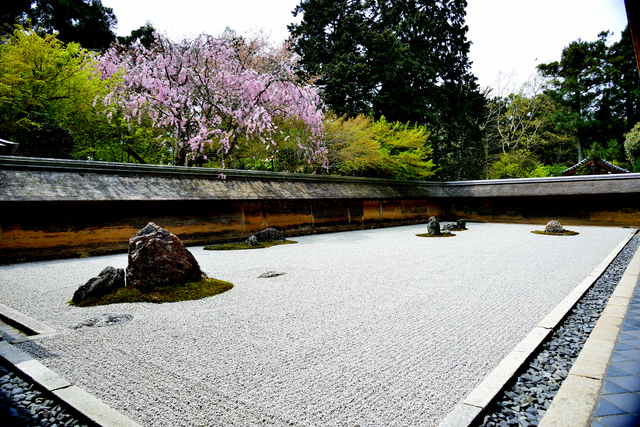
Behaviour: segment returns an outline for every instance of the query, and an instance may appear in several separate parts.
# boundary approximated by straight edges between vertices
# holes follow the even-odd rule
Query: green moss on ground
[[[291,244],[298,243],[295,241],[286,240],[284,241],[277,241],[259,242],[254,246],[249,246],[244,242],[240,242],[224,244],[207,246],[203,249],[208,250],[241,250],[252,249],[267,248],[273,246]]]
[[[86,307],[122,303],[132,303],[141,302],[160,303],[185,301],[201,299],[223,293],[233,288],[233,284],[229,282],[208,278],[200,281],[168,286],[156,287],[151,291],[147,292],[131,287],[125,287],[120,289],[115,293],[98,298],[92,298],[77,304],[69,303],[80,307]]]
[[[530,233],[537,234],[546,235],[565,236],[571,236],[578,235],[579,233],[574,231],[566,230],[564,232],[560,233],[548,233],[544,231],[536,230],[537,231],[533,231]]]
[[[416,234],[416,236],[421,237],[437,238],[442,237],[452,237],[456,236],[456,235],[452,233],[450,234],[430,235],[429,233],[423,233],[421,234]]]

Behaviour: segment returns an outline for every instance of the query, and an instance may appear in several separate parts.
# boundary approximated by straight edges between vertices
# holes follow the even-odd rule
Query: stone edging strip
[[[599,263],[597,267],[538,324],[461,403],[456,406],[437,427],[469,427],[505,387],[532,355],[562,321],[585,293],[605,271],[609,265],[632,238],[634,234],[630,234],[629,238],[620,243],[612,252]],[[608,312],[609,306],[619,296],[617,293],[627,274],[626,271],[603,313],[600,320],[607,314],[606,319],[610,317]],[[539,427],[542,427],[560,394],[561,388],[549,408]],[[567,401],[567,406],[559,412],[565,412],[571,407],[574,412],[580,409],[575,407],[577,402]],[[626,270],[629,271],[634,262],[640,263],[640,249]],[[599,381],[593,403],[598,400]],[[600,322],[599,320],[589,339],[595,334]],[[611,356],[607,356],[604,362],[605,369]],[[618,334],[614,334],[611,353]],[[635,286],[635,281],[628,298],[627,305]],[[569,423],[564,425],[574,427],[580,424]],[[589,407],[586,411],[588,417],[593,408]],[[621,317],[615,328],[619,328],[622,322]],[[562,425],[551,423],[546,426]],[[568,383],[568,377],[562,384]],[[622,317],[627,312],[625,308]],[[569,373],[570,377],[573,367]]]
[[[98,399],[69,382],[34,359],[29,355],[6,342],[0,342],[0,358],[11,364],[18,373],[39,385],[43,389],[56,396],[59,401],[90,420],[97,425],[103,427],[140,427],[140,425],[110,407]]]
[[[638,249],[623,275],[584,346],[540,423],[539,427],[585,427],[589,425],[590,418],[598,403],[600,391],[611,357],[613,353],[631,300],[640,276],[640,249]]]
[[[8,324],[15,326],[32,336],[51,335],[56,333],[56,330],[30,317],[24,315],[3,304],[0,304],[0,318]]]

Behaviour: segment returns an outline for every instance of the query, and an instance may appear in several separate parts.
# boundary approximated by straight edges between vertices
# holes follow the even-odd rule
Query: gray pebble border
[[[33,385],[23,380],[5,366],[0,365],[0,427],[89,427],[67,411]]]
[[[640,235],[636,234],[619,254],[602,275],[576,305],[565,320],[554,332],[551,337],[532,358],[525,372],[518,376],[514,384],[497,397],[495,404],[488,409],[477,424],[483,427],[500,427],[519,426],[523,427],[538,426],[584,345],[628,265],[640,245]]]

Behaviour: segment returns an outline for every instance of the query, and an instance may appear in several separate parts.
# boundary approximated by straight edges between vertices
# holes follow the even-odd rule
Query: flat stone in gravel
[[[57,335],[18,345],[52,370],[144,426],[251,425],[346,426],[436,426],[530,331],[620,243],[634,233],[629,229],[594,227],[570,227],[581,234],[569,237],[531,234],[539,225],[471,224],[453,239],[425,239],[414,236],[425,231],[424,225],[297,237],[298,245],[284,245],[256,251],[204,251],[202,247],[190,248],[206,275],[235,284],[229,292],[203,300],[165,304],[121,304],[104,307],[78,308],[67,305],[75,289],[105,265],[126,266],[126,255],[0,266],[1,302],[60,331]],[[108,312],[132,314],[131,322],[106,328],[69,329],[73,325]],[[257,277],[268,270],[288,273],[265,280]],[[454,259],[465,259],[464,268],[451,267]]]

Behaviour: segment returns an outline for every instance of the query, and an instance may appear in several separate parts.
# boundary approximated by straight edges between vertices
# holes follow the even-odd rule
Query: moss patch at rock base
[[[537,234],[545,235],[564,236],[571,236],[578,235],[579,233],[574,231],[566,230],[564,232],[558,233],[548,233],[544,231],[536,230],[537,231],[533,231],[530,233]]]
[[[431,238],[432,237],[436,238],[441,237],[453,237],[457,235],[452,233],[450,234],[431,235],[428,233],[423,233],[421,234],[416,234],[416,236],[421,237],[427,237]]]
[[[249,246],[244,242],[230,243],[226,244],[214,245],[204,247],[205,250],[241,250],[252,249],[267,248],[273,246],[291,244],[298,243],[295,241],[284,240],[286,241],[277,241],[259,242],[254,246]]]
[[[156,287],[150,292],[144,292],[138,289],[131,287],[120,288],[116,293],[110,294],[103,297],[88,299],[77,304],[69,303],[79,307],[86,307],[122,303],[148,302],[153,303],[159,303],[185,301],[201,299],[219,294],[227,291],[233,288],[233,284],[229,282],[213,279],[205,279],[197,282],[187,282],[183,284],[170,286]]]

